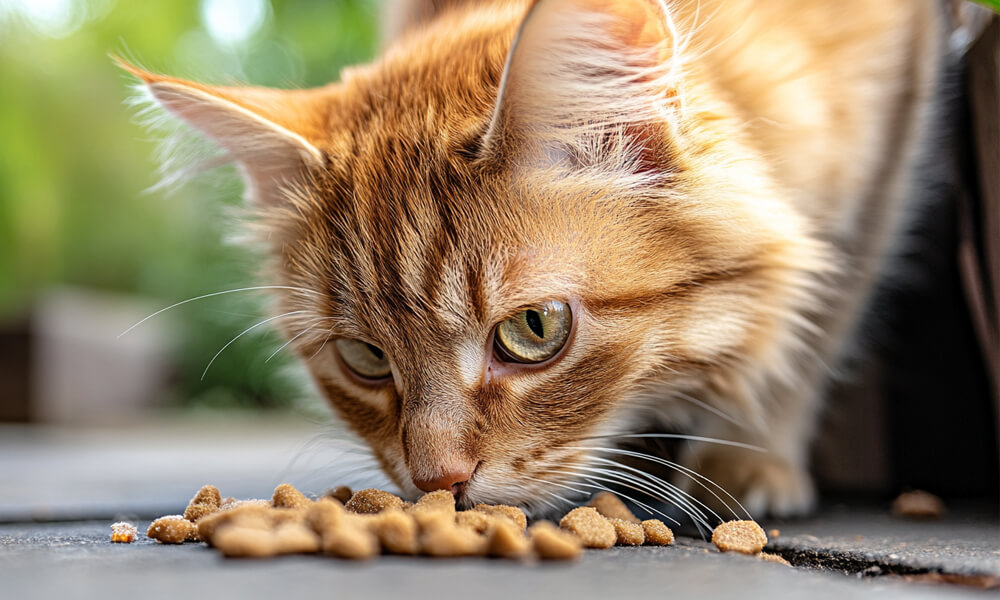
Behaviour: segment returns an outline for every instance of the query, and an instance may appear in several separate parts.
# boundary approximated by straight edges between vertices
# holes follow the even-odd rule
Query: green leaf
[[[996,12],[1000,12],[1000,0],[973,0],[994,10]]]

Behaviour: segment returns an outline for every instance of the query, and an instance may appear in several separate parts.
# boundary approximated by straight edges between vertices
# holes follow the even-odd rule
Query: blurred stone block
[[[147,300],[71,288],[54,288],[41,298],[36,307],[33,320],[32,383],[31,420],[40,422],[86,424],[128,422],[146,414],[163,395],[168,368],[169,329],[162,316],[150,320],[123,336],[119,337],[128,328],[159,308]]]

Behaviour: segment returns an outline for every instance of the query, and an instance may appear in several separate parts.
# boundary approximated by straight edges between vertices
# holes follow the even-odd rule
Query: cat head
[[[548,0],[455,11],[398,41],[378,62],[345,72],[340,82],[318,89],[293,91],[207,86],[126,67],[141,79],[154,100],[213,139],[244,172],[255,225],[272,252],[271,282],[287,287],[276,297],[281,327],[337,413],[368,442],[386,472],[407,493],[451,487],[463,502],[530,503],[574,479],[589,447],[608,443],[602,436],[625,431],[638,398],[654,387],[723,386],[726,372],[783,360],[774,353],[780,339],[792,335],[785,317],[809,303],[810,276],[824,260],[801,220],[785,207],[759,156],[741,138],[739,123],[686,56],[683,37],[659,3],[646,1]]]

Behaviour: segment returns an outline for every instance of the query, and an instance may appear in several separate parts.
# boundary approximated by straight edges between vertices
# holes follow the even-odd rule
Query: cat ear
[[[227,153],[226,158],[240,165],[247,187],[247,196],[253,201],[267,203],[280,199],[281,187],[299,178],[306,170],[320,168],[324,163],[324,155],[309,138],[315,138],[320,130],[317,124],[306,121],[317,112],[308,109],[309,103],[315,101],[315,91],[288,91],[263,88],[210,86],[148,72],[116,58],[120,66],[140,79],[156,103],[206,135]]]
[[[549,163],[568,158],[585,162],[604,159],[631,161],[632,167],[645,168],[652,166],[635,164],[649,158],[645,151],[652,140],[643,139],[659,126],[669,126],[679,110],[677,38],[664,2],[656,0],[540,0],[534,4],[519,29],[507,58],[492,119],[482,142],[483,157],[499,157],[531,151],[529,160]],[[601,150],[610,143],[617,144],[617,151]]]

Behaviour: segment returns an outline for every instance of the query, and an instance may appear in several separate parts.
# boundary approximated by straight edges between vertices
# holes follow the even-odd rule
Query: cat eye
[[[565,302],[552,301],[526,309],[499,324],[496,329],[494,339],[494,346],[500,358],[506,362],[527,363],[539,363],[551,358],[564,346],[571,330],[572,318],[570,307]]]
[[[382,379],[390,376],[391,371],[388,359],[384,351],[374,345],[358,340],[340,338],[335,341],[335,346],[343,361],[356,375],[368,379]]]

